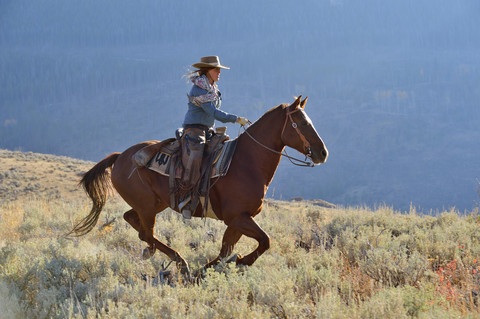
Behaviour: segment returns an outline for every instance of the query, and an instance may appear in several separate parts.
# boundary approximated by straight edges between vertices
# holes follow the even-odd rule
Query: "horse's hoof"
[[[195,283],[195,277],[192,276],[190,270],[188,266],[183,266],[180,268],[180,272],[183,277],[185,282],[190,283]]]
[[[142,258],[145,260],[150,259],[152,256],[151,252],[150,254],[150,250],[148,247],[143,250]]]
[[[193,279],[197,281],[197,283],[201,280],[205,278],[205,274],[206,270],[204,268],[200,268],[195,271],[194,270],[193,275],[192,273]]]
[[[179,273],[186,277],[189,278],[191,277],[191,274],[189,266],[187,262],[182,259],[182,260],[177,262],[177,269],[181,272]]]
[[[182,266],[180,269],[180,273],[185,276],[189,278],[190,276],[191,278],[191,273],[189,267],[187,266]]]
[[[236,260],[235,258],[236,265],[244,265],[244,257],[240,254],[236,254]]]
[[[228,259],[227,258],[226,263],[229,263],[236,262],[243,257],[241,255],[237,253],[238,254],[235,254]]]

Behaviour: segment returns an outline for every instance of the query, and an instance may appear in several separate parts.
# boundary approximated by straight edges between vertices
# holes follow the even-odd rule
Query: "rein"
[[[291,112],[287,110],[285,122],[283,126],[282,131],[280,137],[282,138],[288,119],[292,122],[292,127],[294,128],[304,144],[305,148],[308,152],[305,156],[307,158],[304,160],[298,159],[294,157],[288,155],[285,150],[282,152],[277,151],[267,146],[260,142],[256,139],[249,133],[245,127],[243,127],[245,132],[251,139],[264,148],[274,153],[285,157],[289,159],[291,163],[297,166],[308,167],[313,167],[316,165],[310,161],[306,160],[310,158],[311,152],[310,148],[310,144],[305,137],[298,128],[298,126],[293,120],[291,114],[296,112],[301,109],[297,109]],[[249,120],[248,124],[252,124]]]

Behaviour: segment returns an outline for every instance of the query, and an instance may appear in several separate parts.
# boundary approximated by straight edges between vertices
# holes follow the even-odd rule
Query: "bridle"
[[[293,119],[291,114],[295,113],[301,110],[302,109],[298,108],[293,111],[288,111],[287,107],[286,116],[287,114],[286,119],[282,129],[282,132],[280,136],[283,140],[283,134],[287,124],[288,119],[290,119],[292,127],[294,128],[297,133],[304,144],[304,148],[306,152],[306,157],[310,158],[311,156],[311,149],[310,144],[298,127],[296,123]]]
[[[280,137],[283,142],[283,136],[288,120],[290,119],[291,124],[297,133],[304,144],[305,151],[307,151],[305,155],[305,160],[301,160],[288,155],[285,149],[283,152],[279,152],[267,146],[260,142],[256,139],[244,128],[244,132],[253,140],[258,144],[268,150],[272,152],[285,157],[289,159],[292,164],[299,166],[310,167],[314,167],[315,165],[311,160],[311,149],[310,144],[298,127],[297,123],[293,119],[291,114],[295,113],[301,110],[300,107],[290,112],[287,107],[286,112],[286,116],[285,120]],[[252,124],[249,120],[248,124]],[[311,161],[307,161],[308,158]]]

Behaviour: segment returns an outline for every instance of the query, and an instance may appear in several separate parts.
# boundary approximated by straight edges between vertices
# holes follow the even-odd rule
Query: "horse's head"
[[[286,114],[285,124],[284,124],[281,137],[284,144],[295,149],[310,158],[316,164],[318,164],[326,162],[328,155],[328,151],[323,141],[317,132],[311,120],[304,110],[307,99],[306,97],[302,102],[300,95],[293,103],[285,108]]]

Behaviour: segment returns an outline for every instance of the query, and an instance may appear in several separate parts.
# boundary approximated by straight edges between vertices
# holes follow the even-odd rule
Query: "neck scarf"
[[[208,93],[203,95],[197,96],[193,96],[187,95],[189,102],[197,106],[200,106],[200,104],[210,102],[219,99],[220,93],[218,87],[216,83],[210,84],[210,83],[206,75],[197,76],[192,78],[192,83],[197,86],[207,91]]]

